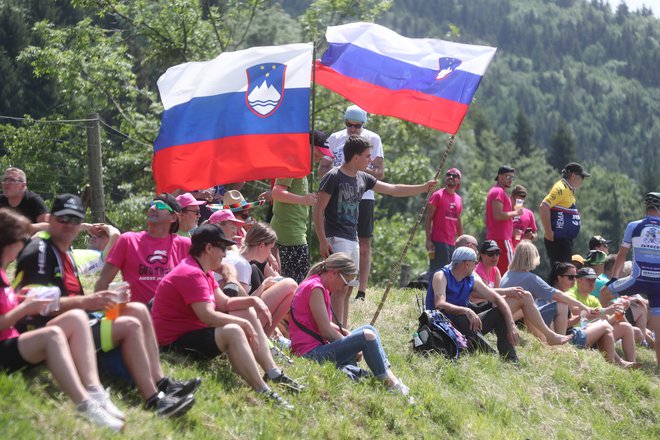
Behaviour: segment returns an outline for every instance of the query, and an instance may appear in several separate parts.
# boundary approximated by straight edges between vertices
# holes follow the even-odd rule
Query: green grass
[[[166,373],[178,378],[202,377],[204,382],[196,395],[198,404],[185,416],[177,419],[162,419],[143,409],[136,391],[113,385],[112,398],[127,415],[128,421],[124,435],[129,438],[197,439],[348,438],[568,439],[581,438],[660,439],[659,379],[653,351],[638,348],[638,359],[644,366],[638,371],[624,371],[607,363],[597,351],[576,349],[571,346],[549,348],[542,345],[530,334],[523,331],[519,366],[501,362],[495,355],[466,355],[454,363],[437,356],[425,358],[412,353],[408,342],[416,326],[417,315],[411,290],[393,290],[377,324],[395,373],[409,386],[418,403],[412,407],[400,396],[388,394],[376,380],[353,383],[331,365],[321,365],[302,359],[295,359],[295,365],[285,368],[289,374],[307,385],[308,391],[298,396],[287,396],[297,409],[289,414],[261,400],[232,372],[224,358],[209,362],[193,362],[170,353],[162,357]],[[40,438],[108,438],[116,436],[75,417],[73,404],[55,387],[46,369],[28,374],[0,375],[0,439]],[[371,289],[365,303],[351,303],[351,326],[370,322],[382,293],[381,289]]]

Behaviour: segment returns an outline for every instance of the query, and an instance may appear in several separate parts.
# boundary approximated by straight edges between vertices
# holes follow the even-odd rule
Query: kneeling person
[[[213,224],[206,224],[195,229],[191,235],[190,255],[160,281],[157,288],[152,311],[153,318],[159,344],[166,349],[198,354],[203,358],[212,358],[226,352],[233,368],[252,388],[287,409],[294,408],[267,386],[266,381],[279,383],[295,391],[300,391],[302,387],[283,373],[273,360],[259,316],[271,322],[270,310],[261,299],[255,296],[228,298],[219,288],[212,271],[220,266],[227,247],[236,243],[226,238],[221,228]],[[260,376],[258,364],[266,373],[264,377]]]
[[[426,309],[437,309],[443,311],[460,332],[464,334],[469,341],[469,350],[480,349],[486,351],[494,351],[482,335],[495,330],[497,337],[497,346],[500,355],[507,360],[517,362],[517,355],[514,347],[519,341],[519,335],[512,316],[511,311],[504,298],[489,288],[479,279],[475,279],[473,274],[477,261],[477,255],[475,251],[466,247],[459,247],[452,254],[451,264],[440,269],[434,275],[426,297]],[[495,307],[479,314],[475,313],[469,306],[469,300],[472,295],[491,302]]]

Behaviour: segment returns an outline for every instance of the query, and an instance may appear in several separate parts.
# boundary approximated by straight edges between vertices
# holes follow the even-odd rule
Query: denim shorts
[[[570,341],[570,343],[580,348],[585,348],[587,336],[585,331],[583,329],[579,328],[573,328],[569,330],[573,337]]]

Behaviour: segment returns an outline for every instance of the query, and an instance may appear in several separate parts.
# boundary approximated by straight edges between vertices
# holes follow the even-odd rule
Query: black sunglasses
[[[455,179],[459,179],[460,177],[460,175],[453,173],[448,173],[447,172],[446,177],[454,178]]]
[[[485,253],[487,256],[491,257],[495,256],[499,256],[501,252],[499,251],[489,251]]]
[[[83,219],[80,218],[75,216],[63,215],[65,216],[55,216],[56,219],[58,223],[63,224],[69,224],[78,225],[82,224],[83,220]]]
[[[576,280],[577,276],[578,275],[561,275],[559,276],[565,277],[572,281]]]
[[[347,121],[346,124],[347,127],[350,128],[361,129],[363,126],[364,125],[360,123],[356,124],[351,123]]]
[[[215,247],[219,248],[224,251],[226,251],[227,247],[227,244],[223,242],[220,242],[216,243],[211,243],[212,246]]]

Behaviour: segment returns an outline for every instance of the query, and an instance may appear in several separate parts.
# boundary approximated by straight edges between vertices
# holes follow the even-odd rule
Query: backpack
[[[462,333],[455,329],[450,320],[441,312],[437,310],[422,310],[419,319],[420,326],[411,341],[413,350],[420,352],[426,355],[432,351],[443,355],[451,360],[456,360],[459,356],[461,351],[467,348],[467,340]]]

